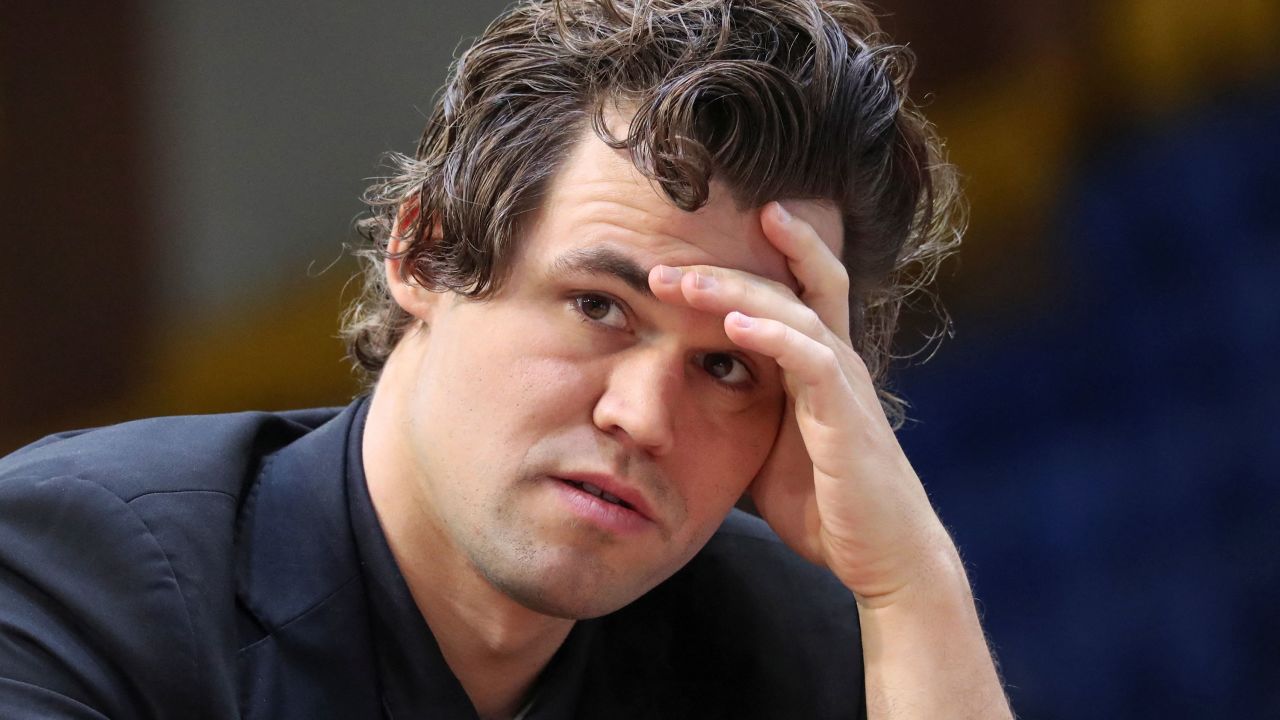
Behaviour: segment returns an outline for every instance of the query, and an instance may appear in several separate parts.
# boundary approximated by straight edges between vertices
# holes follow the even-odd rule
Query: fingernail
[[[666,284],[673,284],[678,282],[681,278],[682,272],[677,268],[666,266],[659,266],[658,278],[661,283]]]
[[[716,279],[708,274],[698,273],[695,276],[695,287],[698,289],[706,290],[714,288],[716,284]]]
[[[737,326],[743,328],[751,328],[754,324],[754,319],[747,316],[737,311],[733,311],[733,315],[732,322]]]
[[[776,210],[776,217],[779,223],[788,223],[791,219],[791,215],[780,202],[775,202]]]

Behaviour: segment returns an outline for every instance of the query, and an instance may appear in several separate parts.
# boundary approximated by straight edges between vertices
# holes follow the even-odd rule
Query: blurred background
[[[1272,0],[973,0],[963,3],[881,0],[885,25],[919,55],[915,89],[965,176],[973,215],[964,250],[945,270],[941,290],[957,330],[929,363],[906,362],[894,381],[914,406],[900,437],[964,553],[1016,710],[1022,718],[1280,718],[1280,372],[1280,4]],[[0,453],[54,431],[148,415],[343,404],[358,391],[334,335],[355,266],[344,254],[363,189],[387,149],[410,152],[451,56],[501,9],[503,2],[382,2],[372,11],[334,0],[211,3],[188,0],[0,2]],[[901,352],[919,349],[923,321],[908,317]]]

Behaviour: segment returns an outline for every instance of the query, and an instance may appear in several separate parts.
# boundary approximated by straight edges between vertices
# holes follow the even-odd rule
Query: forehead
[[[760,208],[740,210],[725,186],[713,181],[707,205],[692,213],[679,209],[632,165],[625,150],[612,149],[588,129],[569,155],[552,182],[528,250],[537,261],[547,262],[567,250],[606,243],[624,252],[646,269],[656,264],[677,265],[707,264],[743,270],[796,287],[783,255],[766,238],[760,225]]]

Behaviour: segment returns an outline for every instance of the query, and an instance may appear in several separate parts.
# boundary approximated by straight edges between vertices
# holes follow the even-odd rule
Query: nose
[[[620,356],[608,372],[605,387],[593,410],[593,421],[597,427],[622,441],[655,456],[665,455],[673,448],[675,436],[674,423],[681,397],[684,378],[683,363],[679,358],[654,347]]]

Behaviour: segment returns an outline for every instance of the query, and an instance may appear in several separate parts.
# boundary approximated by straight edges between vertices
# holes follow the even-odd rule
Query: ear
[[[419,198],[415,195],[402,203],[398,209],[394,227],[387,248],[389,256],[384,263],[384,268],[386,283],[392,297],[401,308],[422,322],[428,322],[447,293],[428,290],[413,276],[411,266],[399,255],[405,251],[413,240],[413,231],[419,217]],[[420,235],[418,242],[436,242],[439,238],[439,228],[437,224],[428,232]]]

